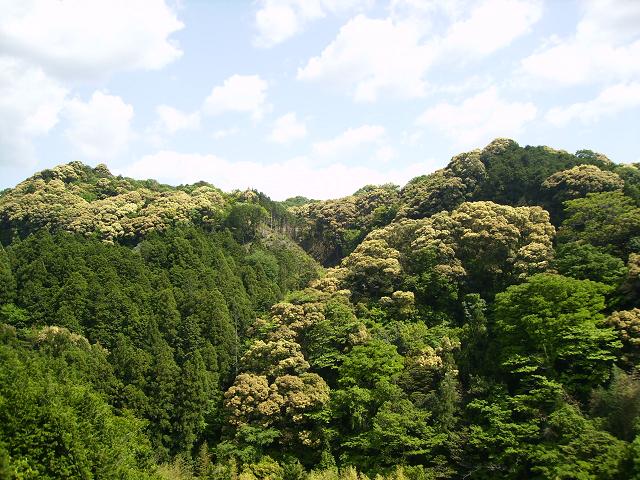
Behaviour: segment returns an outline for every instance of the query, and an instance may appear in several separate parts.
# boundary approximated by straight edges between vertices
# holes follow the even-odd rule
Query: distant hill
[[[373,186],[362,189],[350,196],[339,199],[309,203],[290,209],[300,221],[296,234],[297,241],[318,260],[325,265],[335,265],[361,241],[367,233],[373,229],[404,218],[420,219],[444,210],[451,210],[466,201],[487,200],[511,206],[538,205],[556,212],[562,207],[560,199],[545,182],[552,175],[580,165],[592,165],[598,168],[593,175],[598,178],[598,171],[607,172],[624,182],[625,193],[636,200],[640,200],[640,168],[636,165],[615,164],[604,155],[587,150],[581,150],[573,154],[544,146],[536,147],[521,147],[511,139],[496,139],[484,148],[454,156],[446,167],[435,172],[414,178],[401,188],[393,185]],[[612,188],[607,184],[583,177],[568,182],[582,181],[586,190],[595,192]]]

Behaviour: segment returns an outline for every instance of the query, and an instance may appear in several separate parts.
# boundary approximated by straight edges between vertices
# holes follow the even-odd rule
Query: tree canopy
[[[498,138],[485,147],[456,155],[445,168],[410,180],[406,185],[367,185],[345,198],[321,201],[298,197],[277,203],[255,189],[226,193],[205,182],[175,187],[112,175],[103,164],[93,168],[74,162],[45,170],[0,194],[0,479],[83,478],[276,480],[575,479],[640,479],[640,172],[637,165],[617,165],[602,154],[583,149],[574,154],[545,147],[520,146],[512,140]]]

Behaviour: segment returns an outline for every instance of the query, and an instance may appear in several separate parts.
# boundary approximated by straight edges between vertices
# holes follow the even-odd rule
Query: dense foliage
[[[640,479],[640,171],[636,165],[619,165],[587,149],[573,154],[544,147],[523,147],[500,138],[483,149],[457,155],[445,169],[414,179],[401,189],[393,185],[367,186],[347,198],[320,202],[298,197],[279,204],[255,190],[226,194],[207,184],[173,187],[112,176],[102,165],[92,169],[76,162],[40,172],[0,197],[0,479],[63,478],[340,480],[379,479]],[[292,239],[329,268],[323,271]]]

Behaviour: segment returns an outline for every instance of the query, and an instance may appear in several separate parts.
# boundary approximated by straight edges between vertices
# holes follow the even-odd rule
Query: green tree
[[[485,380],[478,380],[473,391],[474,395],[465,407],[465,415],[468,425],[468,430],[462,432],[466,440],[460,464],[470,478],[478,479],[505,478],[510,479],[529,478],[532,453],[532,446],[540,442],[544,426],[543,420],[561,404],[563,391],[560,385],[541,377],[536,377],[529,390],[515,396],[509,396],[501,386],[493,385]]]
[[[543,182],[542,186],[546,191],[549,197],[549,209],[555,219],[560,221],[562,213],[562,205],[565,201],[585,196],[589,193],[605,192],[610,191],[622,190],[625,183],[616,173],[609,171],[604,171],[594,165],[579,165],[570,169],[557,172],[552,175]]]
[[[486,179],[479,186],[474,196],[474,200],[490,200],[498,203],[510,205],[539,205],[544,196],[540,185],[551,175],[556,172],[569,169],[581,164],[591,164],[603,168],[611,167],[613,163],[603,155],[592,152],[580,151],[573,155],[565,151],[557,150],[544,146],[531,146],[521,147],[513,140],[499,138],[494,140],[480,151],[480,159],[486,169]]]
[[[157,325],[160,330],[166,337],[170,343],[174,343],[177,338],[177,329],[181,319],[180,314],[173,290],[169,285],[164,288],[153,292],[152,307],[153,305]]]
[[[16,282],[11,269],[8,256],[4,249],[0,244],[0,305],[13,302],[16,295]]]
[[[12,349],[2,345],[0,349],[0,361],[4,367],[0,371],[0,436],[3,440],[3,449],[9,454],[10,466],[18,478],[150,478],[152,454],[149,444],[143,433],[144,423],[125,411],[117,415],[90,383],[79,378],[73,367],[65,362],[27,350]],[[72,347],[77,356],[82,350]]]
[[[591,400],[591,413],[595,416],[604,418],[606,430],[619,439],[632,443],[640,428],[640,391],[640,376],[637,371],[627,373],[615,367],[611,382],[606,388],[601,387],[594,391]]]
[[[365,326],[355,315],[351,306],[343,300],[330,300],[325,304],[324,315],[302,332],[301,346],[314,371],[319,372],[332,388],[336,386],[338,369],[345,357],[344,352],[368,337]]]
[[[244,243],[252,241],[256,238],[259,228],[262,223],[266,222],[269,217],[268,213],[265,208],[260,205],[249,203],[244,203],[240,202],[233,205],[227,217],[226,224],[233,233],[235,237],[239,242]]]
[[[118,395],[118,404],[123,407],[142,415],[148,411],[149,401],[144,392],[146,385],[146,381],[152,360],[150,354],[134,346],[130,338],[120,333],[116,338],[114,346],[110,353],[109,360],[114,369],[116,375],[122,382],[122,386]]]
[[[312,452],[317,452],[322,440],[322,434],[320,427],[324,421],[322,413],[329,399],[329,388],[318,374],[306,372],[309,367],[300,350],[300,346],[294,342],[286,340],[266,342],[255,341],[242,359],[241,365],[244,371],[248,371],[237,376],[233,384],[225,393],[225,409],[230,430],[238,446],[249,452],[271,451],[275,445],[294,451],[303,459],[317,457]]]
[[[579,242],[572,242],[559,245],[557,249],[556,255],[551,265],[554,268],[561,274],[570,277],[583,280],[591,280],[615,287],[619,286],[627,273],[624,262],[619,258],[604,252],[602,248],[596,247],[587,243]]]
[[[199,351],[195,351],[182,366],[176,393],[175,402],[173,406],[174,414],[174,424],[176,429],[175,452],[190,452],[196,441],[205,429],[205,415],[213,386],[208,384],[205,364]]]
[[[372,429],[368,436],[368,449],[370,449],[372,458],[367,460],[371,463],[387,466],[410,463],[426,465],[433,459],[433,451],[442,445],[446,438],[446,433],[438,433],[430,424],[430,412],[416,408],[409,400],[402,400],[385,402],[377,412],[372,422]]]
[[[150,338],[151,347],[150,351],[152,360],[145,390],[149,401],[147,416],[149,420],[150,439],[162,461],[168,459],[168,453],[173,447],[174,426],[172,420],[172,413],[176,405],[177,385],[180,380],[180,369],[174,359],[172,350],[163,338],[156,334]]]
[[[620,191],[613,192],[592,193],[583,198],[566,201],[565,206],[565,218],[558,232],[558,240],[563,243],[582,240],[595,246],[601,247],[613,254],[622,257],[637,249],[638,237],[640,237],[640,209],[631,198],[627,197]]]
[[[461,333],[461,358],[459,362],[463,377],[482,372],[485,367],[490,363],[488,360],[488,351],[491,343],[488,335],[487,302],[478,294],[468,294],[463,299],[464,319],[465,321]]]
[[[339,370],[339,386],[344,387],[356,386],[370,389],[381,383],[393,383],[403,368],[403,358],[397,352],[396,347],[380,340],[372,340],[366,344],[355,346],[346,356]]]
[[[398,402],[402,397],[402,391],[395,383],[403,367],[403,357],[397,353],[396,347],[380,340],[372,340],[366,344],[355,346],[346,356],[338,371],[338,389],[331,391],[331,403],[332,417],[337,428],[336,438],[340,442],[336,446],[348,462],[365,465],[369,463],[371,436],[375,418],[380,408],[387,402]]]
[[[496,296],[494,311],[495,331],[501,350],[500,356],[503,368],[525,382],[526,377],[536,374],[559,380],[572,391],[586,394],[590,388],[602,384],[608,377],[617,350],[621,345],[614,330],[605,326],[602,311],[605,305],[604,295],[608,290],[604,285],[586,280],[579,280],[552,274],[538,274],[528,279],[525,283],[512,286]]]
[[[635,308],[630,310],[613,311],[606,319],[606,324],[614,329],[618,337],[622,344],[622,351],[619,357],[620,362],[625,368],[629,369],[637,366],[640,359],[640,308]]]
[[[574,479],[578,478],[611,479],[626,478],[627,445],[606,432],[601,430],[592,422],[582,416],[575,406],[565,405],[552,413],[547,420],[545,428],[545,438],[533,447],[533,455],[531,473],[546,478],[555,478]]]
[[[391,247],[383,240],[365,240],[342,263],[347,272],[346,281],[354,292],[375,297],[384,294],[392,293],[399,282],[402,271],[399,259],[400,253]]]
[[[632,254],[629,255],[627,265],[628,273],[619,291],[623,294],[623,302],[629,307],[640,307],[640,254]]]
[[[87,323],[88,311],[88,303],[89,297],[88,284],[83,275],[78,272],[72,272],[68,277],[62,287],[58,292],[56,300],[57,307],[56,318],[56,323],[67,328],[74,332],[83,333],[83,326]]]

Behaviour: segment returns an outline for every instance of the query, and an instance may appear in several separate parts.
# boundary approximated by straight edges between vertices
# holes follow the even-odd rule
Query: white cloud
[[[554,85],[567,86],[614,81],[626,81],[640,76],[640,64],[637,60],[640,56],[640,2],[634,1],[592,0],[581,4],[585,9],[573,35],[565,38],[552,37],[544,48],[523,59],[521,63],[521,71],[531,82],[540,84],[540,80]]]
[[[378,184],[390,182],[403,184],[411,178],[429,171],[432,167],[429,162],[411,164],[403,167],[386,168],[382,172],[366,166],[349,166],[339,163],[322,166],[316,165],[305,156],[278,163],[266,164],[255,162],[234,162],[212,155],[182,153],[171,151],[161,151],[154,154],[145,156],[117,173],[137,178],[154,178],[170,184],[191,183],[201,180],[206,180],[227,191],[234,189],[256,188],[279,200],[298,195],[320,199],[335,198],[350,194],[366,184]]]
[[[581,38],[589,38],[595,41],[618,42],[637,38],[640,33],[638,26],[640,19],[640,4],[632,0],[585,0],[579,4],[584,8],[584,14],[577,27],[577,36]]]
[[[381,162],[386,163],[390,162],[392,160],[397,157],[397,151],[392,147],[388,145],[384,145],[377,149],[375,153],[375,159]]]
[[[364,125],[356,128],[349,128],[334,138],[329,140],[314,143],[313,146],[314,155],[318,157],[335,157],[341,155],[347,154],[364,145],[379,143],[383,138],[385,134],[385,128],[379,125]]]
[[[426,36],[429,32],[425,22],[417,21],[411,16],[398,16],[394,14],[385,19],[375,19],[360,15],[352,19],[341,28],[337,36],[319,55],[312,58],[297,73],[297,79],[322,81],[348,87],[357,101],[375,101],[382,92],[391,93],[402,98],[412,98],[425,96],[427,83],[425,77],[428,71],[436,65],[446,63],[477,60],[511,44],[516,38],[529,32],[533,24],[539,20],[542,11],[539,0],[486,0],[469,9],[468,15],[450,24],[442,35]]]
[[[627,84],[620,84],[606,88],[594,99],[586,102],[575,103],[566,107],[559,107],[550,109],[546,115],[546,120],[556,126],[564,126],[575,120],[579,121],[585,124],[597,122],[601,117],[613,115],[627,109],[637,108],[640,107],[640,83],[636,82]]]
[[[301,23],[295,11],[290,7],[286,5],[281,5],[274,2],[265,2],[262,8],[257,11],[255,19],[259,35],[255,43],[259,46],[270,47],[283,41],[296,34],[301,28]]]
[[[91,159],[112,159],[125,149],[131,137],[130,124],[134,114],[133,106],[125,103],[120,97],[96,91],[88,102],[77,99],[70,100],[66,106],[64,114],[70,124],[64,133],[72,145],[82,155]]]
[[[392,17],[405,19],[410,17],[421,21],[425,21],[429,24],[433,22],[429,21],[438,13],[442,13],[448,19],[454,19],[460,17],[462,12],[469,9],[469,5],[468,0],[449,0],[445,2],[438,0],[390,0],[388,9]]]
[[[442,102],[428,109],[418,118],[417,123],[441,132],[448,137],[456,141],[459,147],[472,147],[482,145],[496,137],[507,137],[514,136],[520,132],[525,124],[531,121],[536,117],[537,109],[531,102],[510,102],[501,98],[496,88],[492,87],[486,90],[466,99],[458,104]]]
[[[0,163],[31,163],[35,161],[33,148],[31,141],[37,136],[47,134],[58,122],[59,115],[68,91],[56,81],[46,76],[41,69],[28,65],[18,60],[6,57],[0,57]]]
[[[180,57],[182,53],[177,45],[168,37],[183,27],[172,9],[162,0],[114,0],[107,2],[96,0],[0,0],[0,133],[0,153],[4,159],[27,162],[35,161],[33,141],[36,137],[48,133],[56,124],[66,102],[72,83],[104,77],[116,71],[139,69],[158,69]],[[80,100],[72,100],[68,105],[67,117],[77,122],[68,131],[81,152],[90,152],[89,156],[99,156],[97,152],[104,146],[109,153],[119,145],[99,145],[91,149],[81,139],[91,137],[91,133],[79,125],[87,119],[87,110],[100,107],[90,102],[83,110]],[[97,131],[128,129],[128,123],[122,127],[96,125]]]
[[[573,39],[568,41],[559,41],[551,47],[528,57],[522,60],[522,72],[536,82],[543,81],[550,84],[562,86],[574,86],[582,84],[631,79],[640,75],[640,64],[637,60],[640,56],[640,40],[628,45],[614,46],[602,43],[592,44]]]
[[[294,112],[290,112],[280,117],[275,121],[273,129],[269,137],[271,141],[282,144],[286,144],[296,140],[301,139],[307,136],[307,129],[305,123],[299,120]]]
[[[330,14],[346,13],[366,8],[372,4],[372,0],[262,0],[255,16],[255,23],[258,33],[256,40],[256,45],[264,47],[271,47],[286,40],[302,31],[308,23],[321,19]]]
[[[404,145],[414,146],[418,144],[422,140],[423,136],[423,131],[419,130],[406,130],[402,132],[401,143]]]
[[[351,92],[357,101],[374,101],[384,91],[408,98],[423,96],[425,92],[424,74],[433,61],[433,51],[426,45],[421,44],[421,31],[415,24],[407,22],[397,23],[390,19],[372,19],[359,14],[341,28],[335,40],[326,47],[319,56],[311,58],[306,65],[298,70],[297,79],[323,81],[352,88]]]
[[[111,0],[107,2],[99,0],[0,0],[0,53],[18,57],[40,66],[51,74],[67,78],[82,78],[105,75],[118,70],[145,69],[158,69],[179,58],[182,52],[168,36],[184,27],[170,7],[162,0]]]
[[[160,105],[156,107],[156,112],[158,116],[158,130],[172,134],[182,130],[196,130],[200,128],[200,112],[186,113],[167,105]]]
[[[255,120],[261,119],[263,115],[268,108],[266,104],[266,94],[268,86],[267,82],[258,75],[238,75],[236,74],[226,79],[222,86],[217,86],[213,88],[211,93],[204,102],[203,111],[208,114],[212,115],[216,115],[228,112],[241,112],[250,113]]]
[[[239,133],[240,129],[235,127],[231,127],[233,128],[222,129],[216,130],[213,134],[213,138],[217,140],[231,136],[236,134]]]
[[[444,52],[454,52],[458,54],[463,54],[467,57],[485,56],[509,45],[517,38],[531,31],[531,27],[542,17],[542,7],[540,2],[536,0],[486,0],[475,7],[467,19],[459,21],[451,25],[441,45]]]

